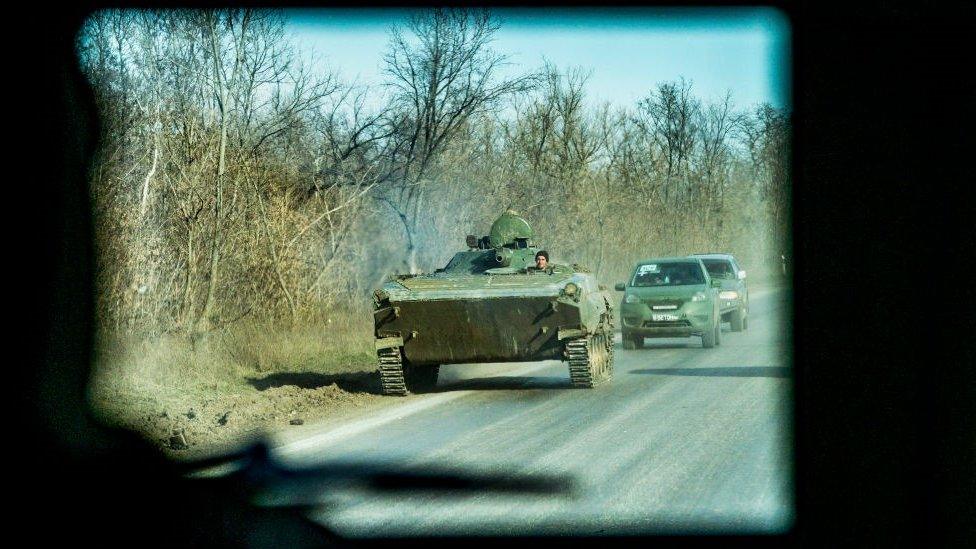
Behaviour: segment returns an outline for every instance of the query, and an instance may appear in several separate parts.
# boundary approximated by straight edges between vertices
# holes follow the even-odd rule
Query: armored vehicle
[[[374,322],[379,374],[383,394],[398,395],[431,390],[436,384],[440,364],[557,360],[567,362],[572,386],[588,388],[611,379],[613,364],[612,334],[613,316],[610,301],[594,275],[577,265],[552,264],[537,269],[533,231],[526,221],[510,209],[495,221],[486,237],[467,236],[467,250],[458,251],[445,267],[429,274],[397,275],[387,280],[381,288],[374,291]]]
[[[711,348],[721,343],[721,314],[719,292],[721,288],[721,281],[711,278],[701,259],[694,257],[666,257],[641,261],[636,265],[628,283],[616,283],[615,290],[625,292],[621,306],[623,348],[630,350],[643,347],[645,337],[678,337],[701,336],[703,348]]]
[[[748,315],[749,309],[748,290],[745,283],[746,273],[731,254],[723,253],[711,253],[707,254],[696,254],[692,256],[700,258],[708,271],[711,278],[722,281],[719,294],[721,315],[723,321],[729,321],[732,332],[739,332],[748,328]]]

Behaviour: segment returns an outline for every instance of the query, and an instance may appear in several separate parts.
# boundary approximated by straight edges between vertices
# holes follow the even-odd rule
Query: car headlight
[[[738,298],[738,293],[735,291],[722,291],[719,295],[720,299],[727,300],[734,300]]]
[[[708,298],[704,292],[696,292],[692,297],[691,301],[695,302],[699,302],[704,301]]]
[[[640,301],[637,295],[635,294],[627,294],[625,297],[624,302],[630,304],[634,303],[638,303]]]
[[[564,287],[564,291],[565,295],[569,296],[573,296],[577,294],[578,290],[578,286],[574,283],[570,282]]]

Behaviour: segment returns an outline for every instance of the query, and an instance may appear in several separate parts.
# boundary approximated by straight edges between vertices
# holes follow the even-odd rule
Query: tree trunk
[[[151,181],[157,169],[160,151],[159,134],[157,129],[154,133],[154,143],[152,164],[144,180],[141,193],[140,206],[140,220],[142,220],[145,216],[149,198]]]
[[[284,295],[289,308],[291,322],[294,323],[296,316],[296,305],[292,296],[286,285],[275,245],[272,236],[268,214],[260,191],[256,184],[252,179],[252,184],[255,191],[264,227],[268,249],[272,259],[272,266],[278,286]]]
[[[204,304],[201,312],[196,321],[195,332],[199,335],[211,329],[212,325],[211,319],[215,298],[215,291],[218,282],[220,253],[219,239],[220,235],[220,217],[222,213],[223,191],[223,181],[226,169],[226,145],[227,137],[226,102],[221,100],[221,123],[219,149],[218,172],[215,181],[215,196],[210,248],[210,256],[207,287]]]
[[[190,227],[187,237],[186,259],[187,263],[185,273],[184,287],[181,299],[180,318],[180,323],[189,333],[190,329],[190,320],[193,308],[193,294],[192,290],[193,274],[193,257],[194,231]]]

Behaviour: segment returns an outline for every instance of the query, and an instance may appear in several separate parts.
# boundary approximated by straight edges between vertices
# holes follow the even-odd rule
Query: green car
[[[729,322],[733,332],[738,332],[748,328],[748,313],[749,309],[748,290],[745,283],[746,273],[731,254],[719,253],[711,253],[709,254],[696,254],[692,256],[701,259],[712,279],[719,279],[722,284],[719,296],[721,302],[722,320]]]
[[[721,318],[722,314],[719,296],[722,282],[710,276],[701,259],[694,257],[667,257],[641,261],[636,266],[628,282],[616,284],[615,290],[625,292],[620,309],[623,348],[629,350],[643,347],[644,337],[678,337],[701,336],[703,348],[711,348],[721,343]]]

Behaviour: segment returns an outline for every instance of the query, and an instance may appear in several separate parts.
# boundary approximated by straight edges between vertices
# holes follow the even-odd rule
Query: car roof
[[[687,256],[669,256],[667,257],[662,257],[646,259],[638,261],[637,265],[651,264],[656,263],[683,262],[693,261],[698,258]]]
[[[735,258],[732,254],[724,253],[704,253],[700,254],[693,254],[689,257],[695,257],[705,259],[725,259],[727,260]]]

